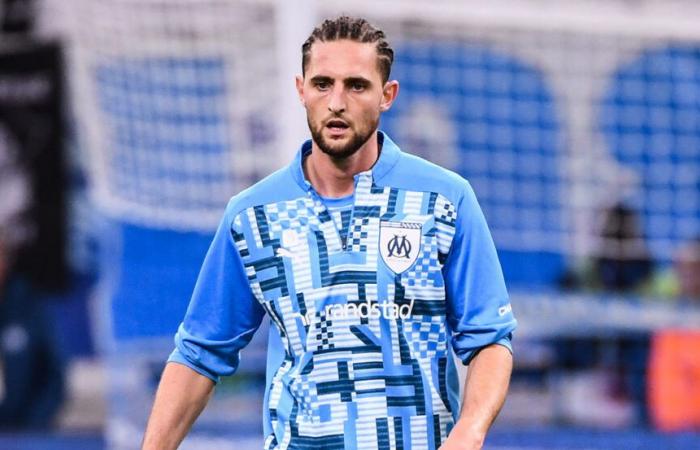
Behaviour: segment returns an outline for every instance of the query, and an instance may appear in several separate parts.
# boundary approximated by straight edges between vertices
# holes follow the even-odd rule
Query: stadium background
[[[516,366],[510,395],[486,448],[692,448],[700,443],[700,299],[673,298],[673,290],[655,289],[653,279],[640,289],[612,291],[565,280],[610,249],[600,238],[603,211],[622,203],[636,213],[643,243],[657,275],[670,272],[679,249],[700,235],[700,7],[691,1],[549,1],[545,0],[341,2],[337,1],[147,0],[46,0],[34,2],[35,22],[31,39],[7,30],[1,37],[5,55],[28,54],[57,45],[62,59],[66,166],[66,246],[71,288],[54,295],[49,307],[67,374],[67,398],[51,431],[0,434],[1,448],[137,448],[159,376],[211,236],[229,196],[287,162],[308,132],[292,85],[299,68],[300,45],[320,18],[344,12],[366,16],[386,30],[397,54],[392,76],[401,82],[399,100],[380,125],[404,148],[459,172],[472,182],[492,230],[520,324],[515,341]],[[245,352],[239,374],[224,382],[182,448],[259,449],[266,332],[262,329]],[[683,389],[678,399],[670,387],[681,384]],[[678,341],[668,349],[662,343],[679,336]]]

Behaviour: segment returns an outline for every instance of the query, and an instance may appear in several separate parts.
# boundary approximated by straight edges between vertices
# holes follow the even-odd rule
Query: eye
[[[319,90],[324,91],[329,89],[330,87],[330,82],[322,80],[320,80],[315,82],[314,81],[314,86]]]
[[[350,86],[351,89],[356,92],[362,92],[366,87],[365,83],[361,82],[357,81],[359,82],[352,82]]]

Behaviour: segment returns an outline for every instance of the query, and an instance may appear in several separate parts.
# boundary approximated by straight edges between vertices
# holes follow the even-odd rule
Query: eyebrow
[[[371,84],[371,81],[363,77],[356,76],[354,77],[349,77],[344,79],[343,82],[346,86],[355,83],[359,83],[368,86]],[[310,81],[312,83],[318,83],[322,82],[329,83],[334,83],[334,79],[328,76],[318,75],[311,78]]]
[[[331,83],[334,81],[331,77],[320,75],[319,75],[312,77],[309,82],[315,83],[322,82]]]
[[[344,83],[346,86],[352,84],[357,83],[361,84],[365,86],[369,86],[371,84],[370,80],[367,79],[363,77],[349,77],[345,79],[344,78]]]

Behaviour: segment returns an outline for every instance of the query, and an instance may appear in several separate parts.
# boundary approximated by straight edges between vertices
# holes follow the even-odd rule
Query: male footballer
[[[250,340],[266,314],[271,320],[266,388],[263,408],[264,436],[260,446],[267,450],[308,449],[481,449],[488,430],[504,402],[512,369],[511,334],[516,326],[493,241],[470,184],[455,173],[404,152],[378,127],[380,115],[391,107],[399,92],[399,83],[389,77],[394,54],[383,32],[363,19],[344,16],[319,24],[302,46],[302,74],[295,79],[299,98],[306,110],[311,139],[302,144],[291,163],[231,199],[205,259],[187,312],[175,338],[176,345],[163,374],[143,443],[143,449],[175,449],[205,406],[219,378],[236,372],[240,351]],[[452,351],[469,369],[461,399]]]

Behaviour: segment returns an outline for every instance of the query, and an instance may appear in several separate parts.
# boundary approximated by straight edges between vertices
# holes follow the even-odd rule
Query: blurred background
[[[397,53],[392,75],[402,83],[398,101],[380,124],[403,149],[455,170],[472,182],[494,235],[519,324],[514,341],[515,366],[509,398],[486,444],[489,449],[700,448],[700,26],[700,4],[691,0],[464,0],[287,1],[275,0],[0,0],[0,449],[138,449],[161,369],[172,348],[172,337],[184,313],[201,261],[229,197],[289,161],[308,131],[292,78],[301,69],[300,44],[321,19],[341,12],[365,16],[385,30]],[[223,382],[182,449],[262,449],[262,400],[265,378],[266,322],[243,354],[239,374]]]

